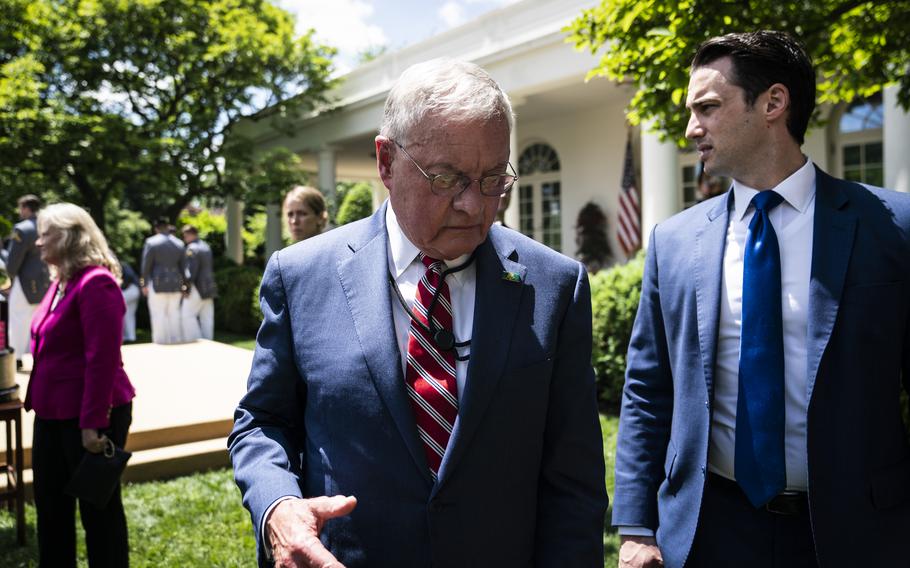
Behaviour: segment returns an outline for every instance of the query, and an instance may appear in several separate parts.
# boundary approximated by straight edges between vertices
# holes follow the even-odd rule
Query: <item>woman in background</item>
[[[318,189],[307,186],[295,186],[286,196],[284,200],[284,213],[293,242],[298,242],[321,233],[327,224],[328,216],[325,199]]]
[[[86,451],[96,453],[103,451],[108,439],[121,448],[125,445],[131,420],[131,403],[135,392],[123,368],[120,350],[125,303],[117,280],[121,267],[110,251],[103,235],[87,212],[76,205],[65,203],[50,206],[40,212],[37,223],[39,247],[42,259],[49,265],[55,278],[32,320],[32,351],[35,360],[24,407],[36,411],[32,456],[40,567],[76,567],[75,499],[63,490]],[[79,509],[85,535],[88,563],[91,568],[128,566],[128,537],[119,484],[107,505],[102,509],[79,499]]]

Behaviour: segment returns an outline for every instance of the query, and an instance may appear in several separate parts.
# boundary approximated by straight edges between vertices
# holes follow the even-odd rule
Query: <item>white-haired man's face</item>
[[[489,229],[495,218],[500,200],[499,196],[486,196],[480,192],[479,182],[475,181],[455,197],[438,196],[431,191],[430,183],[414,163],[419,164],[428,175],[451,173],[462,174],[474,180],[505,171],[509,156],[509,129],[506,119],[473,119],[457,121],[427,117],[408,133],[405,147],[413,161],[389,139],[381,136],[377,137],[377,151],[380,176],[390,193],[390,203],[407,238],[424,253],[434,258],[451,260],[470,253],[485,240]]]

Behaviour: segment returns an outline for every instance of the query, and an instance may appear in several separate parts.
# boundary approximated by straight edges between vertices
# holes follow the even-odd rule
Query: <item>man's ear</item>
[[[388,138],[380,135],[375,138],[375,145],[377,161],[377,167],[379,175],[384,185],[390,189],[392,174],[392,141]]]
[[[764,106],[764,114],[766,119],[769,123],[777,121],[782,119],[785,120],[790,108],[790,96],[788,88],[779,82],[771,85],[766,93],[766,98]]]

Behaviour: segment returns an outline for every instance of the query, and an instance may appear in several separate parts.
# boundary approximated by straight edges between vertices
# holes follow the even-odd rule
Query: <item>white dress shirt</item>
[[[807,491],[807,449],[806,434],[808,399],[807,373],[808,369],[807,348],[809,289],[812,256],[816,173],[813,163],[807,159],[805,165],[772,189],[784,197],[784,201],[770,212],[770,220],[779,241],[781,265],[781,291],[784,350],[785,410],[785,453],[787,490]],[[714,405],[709,452],[709,470],[734,480],[735,429],[738,391],[738,376],[742,315],[743,263],[748,227],[755,212],[750,200],[759,192],[734,180],[733,188],[734,208],[729,219],[724,256],[714,388]]]
[[[412,309],[416,295],[417,285],[427,269],[418,258],[420,250],[408,240],[398,224],[396,216],[390,204],[386,211],[386,224],[388,236],[388,249],[389,270],[408,308]],[[451,304],[453,312],[453,330],[456,342],[468,341],[472,338],[475,293],[476,285],[476,267],[474,262],[463,270],[450,274],[446,278],[449,287]],[[392,291],[392,311],[401,360],[402,370],[406,373],[408,336],[411,320]],[[464,391],[468,361],[456,361],[456,379],[459,401]],[[449,268],[456,267],[467,261],[470,255],[466,254],[456,259],[443,259]],[[467,356],[470,352],[470,346],[457,349],[458,356]]]

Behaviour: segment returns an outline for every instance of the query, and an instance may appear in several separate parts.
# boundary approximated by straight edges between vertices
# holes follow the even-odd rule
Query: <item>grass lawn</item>
[[[125,485],[124,498],[129,527],[131,567],[135,568],[184,567],[221,568],[255,566],[255,546],[248,514],[243,508],[230,470],[219,470],[167,481]],[[15,543],[15,518],[4,507],[0,512],[0,568],[36,567],[38,555],[35,531],[36,518],[33,505],[27,505],[27,546],[19,548]],[[607,485],[609,493],[613,494],[613,462],[618,421],[617,417],[601,415],[601,424],[604,436],[604,454],[607,467]],[[614,529],[608,527],[604,533],[605,554],[604,567],[617,567],[618,537]],[[79,567],[87,567],[81,529],[79,525]]]
[[[246,567],[255,565],[255,547],[249,517],[240,502],[240,496],[229,470],[225,469],[167,481],[125,485],[124,500],[128,521],[130,544],[130,563],[132,567],[158,568],[163,567]],[[0,566],[7,568],[36,567],[38,556],[35,528],[35,509],[31,504],[27,506],[27,547],[15,545],[15,519],[5,508],[0,514]],[[77,525],[79,537],[79,567],[87,566],[81,528]]]
[[[619,537],[615,528],[610,525],[612,513],[612,497],[614,493],[614,471],[616,440],[618,429],[618,416],[614,416],[601,414],[600,419],[603,436],[604,456],[606,467],[606,482],[608,493],[611,498],[610,506],[605,519],[604,544],[605,553],[604,562],[604,567],[614,568],[618,566]]]

